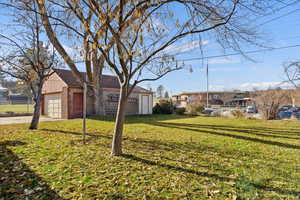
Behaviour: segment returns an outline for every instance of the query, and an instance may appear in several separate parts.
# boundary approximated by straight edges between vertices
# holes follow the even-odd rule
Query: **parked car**
[[[249,113],[257,113],[257,109],[256,106],[249,106],[246,108],[246,112]]]
[[[222,112],[220,111],[222,110],[213,110],[210,114],[211,116],[216,117],[220,117]]]
[[[202,114],[210,115],[214,110],[212,109],[205,108],[202,112]]]
[[[296,119],[300,120],[300,112],[296,112],[298,113],[294,113],[294,115]]]
[[[300,112],[300,107],[291,107],[291,108],[286,111],[289,111],[295,113]]]
[[[281,119],[287,119],[291,118],[293,113],[289,111],[280,111],[278,114],[278,118]]]
[[[285,105],[281,107],[281,109],[280,107],[278,111],[281,112],[282,111],[286,111],[292,108],[294,106],[290,105]]]

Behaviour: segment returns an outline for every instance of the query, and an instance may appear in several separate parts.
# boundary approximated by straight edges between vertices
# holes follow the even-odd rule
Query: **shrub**
[[[262,114],[263,118],[267,120],[273,120],[277,118],[278,114],[279,108],[284,105],[288,105],[292,103],[292,101],[290,91],[286,90],[274,89],[275,90],[270,89],[269,90],[263,91],[257,91],[255,95],[255,99],[256,105],[257,105],[259,110]]]
[[[172,114],[174,110],[173,105],[171,102],[167,101],[168,102],[164,102],[160,104],[161,110],[161,114]]]
[[[200,113],[205,109],[203,105],[197,104],[189,104],[188,106],[187,104],[186,110],[192,115],[198,115],[196,114]]]
[[[181,108],[177,108],[175,109],[175,113],[178,115],[183,115],[185,113],[186,109],[183,107]]]
[[[232,110],[231,113],[235,118],[241,118],[245,117],[244,113],[242,111],[238,110]]]
[[[162,101],[164,102],[157,103],[153,108],[153,114],[172,114],[174,110],[172,102],[166,101]]]
[[[203,105],[197,105],[196,107],[196,111],[200,113],[202,113],[205,108]]]
[[[156,104],[153,108],[153,114],[161,114],[161,107],[157,102]]]

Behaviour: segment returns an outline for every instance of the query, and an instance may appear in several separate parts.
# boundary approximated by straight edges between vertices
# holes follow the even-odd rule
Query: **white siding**
[[[152,95],[146,94],[140,94],[139,97],[139,114],[152,114],[153,102],[153,100]]]

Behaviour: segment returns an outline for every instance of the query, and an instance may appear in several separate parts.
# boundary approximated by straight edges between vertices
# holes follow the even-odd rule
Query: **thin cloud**
[[[63,45],[63,47],[70,57],[76,61],[76,62],[84,60],[83,59],[83,57],[81,52],[84,50],[80,47],[75,47],[77,46],[71,47],[67,45]],[[50,49],[53,50],[54,48],[52,44],[50,44]]]
[[[207,40],[202,41],[198,40],[193,40],[195,41],[192,41],[175,45],[172,45],[168,47],[163,51],[166,53],[173,53],[171,54],[183,53],[188,52],[195,49],[208,44],[210,42]]]
[[[209,72],[233,72],[240,71],[240,68],[234,67],[209,67]],[[202,72],[206,72],[206,66],[205,68],[201,68],[200,71]]]
[[[226,87],[225,89],[225,86],[221,85],[210,85],[209,87],[209,91],[225,91]]]
[[[208,59],[208,64],[227,64],[240,63],[240,60],[238,59],[230,58],[224,57],[226,58],[216,58]]]
[[[284,89],[288,89],[293,87],[293,85],[287,82],[256,82],[252,83],[248,82],[249,83],[245,83],[241,84],[239,88],[242,90],[251,90],[256,89],[263,90],[271,88],[275,88],[279,87]]]

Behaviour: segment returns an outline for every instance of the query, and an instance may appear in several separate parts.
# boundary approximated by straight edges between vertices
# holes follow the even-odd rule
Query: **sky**
[[[236,89],[243,90],[252,90],[253,88],[264,89],[277,86],[286,86],[287,84],[282,84],[286,79],[283,66],[286,62],[299,59],[300,47],[296,47],[270,51],[265,51],[253,54],[246,54],[252,59],[250,60],[240,55],[214,58],[202,60],[185,61],[187,68],[180,71],[176,71],[171,73],[159,80],[154,82],[147,82],[140,85],[146,88],[151,88],[155,91],[158,85],[163,85],[166,90],[172,95],[184,92],[189,92],[206,91],[206,63],[208,63],[209,73],[209,89],[212,91],[224,91]],[[265,24],[260,26],[260,30],[263,34],[264,38],[269,41],[268,46],[275,48],[296,45],[300,45],[300,0],[299,3],[289,6],[279,11],[274,14],[258,18],[256,24]],[[201,57],[200,49],[197,41],[192,42],[189,40],[183,40],[168,50],[179,50],[182,52],[181,59],[197,58]],[[202,41],[203,47],[203,57],[209,57],[224,54],[223,50],[212,40],[206,39]],[[5,21],[5,16],[1,15],[0,21]],[[260,46],[249,50],[263,49]],[[284,4],[278,4],[278,8],[284,6]],[[111,74],[107,69],[104,73]],[[79,66],[82,71],[84,66]],[[284,2],[294,2],[292,0]],[[192,68],[192,72],[188,69]]]
[[[285,81],[287,80],[284,71],[284,64],[290,61],[299,59],[300,47],[268,51],[252,54],[246,54],[252,59],[250,60],[240,55],[208,59],[209,77],[209,89],[212,91],[224,91],[236,89],[243,90],[252,90],[253,88],[264,89],[271,87],[290,87]],[[260,18],[257,24],[267,23],[260,27],[260,29],[264,36],[269,42],[270,47],[277,48],[287,46],[300,45],[300,1],[299,3],[281,10],[275,14],[266,17]],[[183,92],[189,92],[206,91],[206,65],[207,61],[205,58],[203,67],[202,59],[185,63],[192,66],[193,72],[187,69],[181,71],[173,72],[165,77],[156,82],[147,83],[142,86],[146,87],[150,87],[155,90],[158,85],[162,85],[173,95]],[[203,47],[204,53],[204,57],[208,57],[218,55],[223,55],[224,53],[221,48],[212,41],[207,40]],[[201,53],[197,45],[190,44],[190,48],[188,48],[188,41],[177,49],[190,49],[186,53],[184,57],[188,59],[193,58],[201,57]],[[262,49],[258,47],[250,50]],[[280,7],[285,5],[277,5]]]

